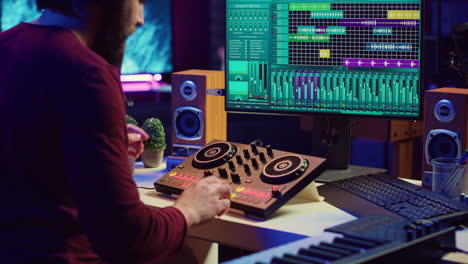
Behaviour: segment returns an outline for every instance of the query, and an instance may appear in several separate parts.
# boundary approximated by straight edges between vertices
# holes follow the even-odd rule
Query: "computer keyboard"
[[[429,218],[461,211],[468,211],[468,206],[455,200],[451,199],[402,180],[383,173],[374,174],[364,175],[342,180],[331,182],[318,188],[320,195],[324,196],[326,201],[346,211],[359,217],[376,214],[400,217],[406,219],[414,219]]]

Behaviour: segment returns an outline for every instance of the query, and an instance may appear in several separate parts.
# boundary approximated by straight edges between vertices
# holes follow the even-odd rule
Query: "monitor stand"
[[[385,169],[373,168],[350,165],[351,141],[351,130],[352,124],[351,119],[339,117],[314,117],[314,129],[320,129],[315,134],[320,134],[320,150],[321,156],[327,158],[327,170],[318,177],[315,181],[318,182],[329,182],[349,178],[360,175],[370,174],[380,172],[385,172]]]
[[[348,118],[332,117],[314,117],[314,129],[317,129],[314,134],[318,134],[320,138],[319,151],[321,156],[327,159],[327,163],[326,164],[328,169],[345,170],[347,169],[350,161],[351,141],[351,122]]]

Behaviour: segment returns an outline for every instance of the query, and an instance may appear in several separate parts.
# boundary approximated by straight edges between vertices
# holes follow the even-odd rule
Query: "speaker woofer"
[[[426,153],[426,162],[431,165],[432,159],[444,157],[445,158],[461,158],[462,152],[462,146],[460,138],[458,133],[449,130],[441,129],[437,129],[429,131],[429,132],[426,138],[425,155]]]
[[[197,140],[201,138],[203,134],[203,130],[204,126],[202,112],[201,110],[193,107],[181,107],[176,109],[174,117],[174,125],[176,136],[179,138],[187,140]]]

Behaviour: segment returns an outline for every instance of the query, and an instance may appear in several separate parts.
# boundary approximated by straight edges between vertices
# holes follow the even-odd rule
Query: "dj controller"
[[[168,194],[179,194],[185,189],[204,177],[215,176],[231,185],[231,207],[243,211],[248,215],[263,218],[267,218],[309,184],[325,170],[325,159],[311,156],[303,155],[272,149],[271,146],[261,147],[258,141],[250,144],[243,144],[218,140],[213,140],[205,146],[170,171],[153,184],[157,191]]]

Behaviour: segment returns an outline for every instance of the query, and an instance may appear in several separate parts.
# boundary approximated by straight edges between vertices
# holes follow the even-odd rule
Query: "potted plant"
[[[142,158],[144,166],[148,168],[154,168],[159,167],[162,163],[164,151],[166,147],[165,131],[162,123],[159,119],[155,118],[149,118],[144,121],[142,128],[149,136],[148,140],[144,141],[144,146],[145,150],[142,154]]]

